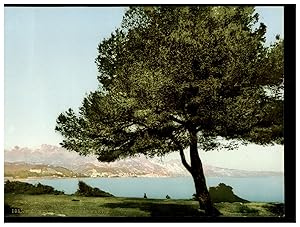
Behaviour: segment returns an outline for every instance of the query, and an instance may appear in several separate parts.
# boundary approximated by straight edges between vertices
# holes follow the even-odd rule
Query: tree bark
[[[203,169],[202,163],[198,153],[197,142],[198,144],[197,133],[196,129],[191,129],[190,131],[189,129],[190,139],[190,150],[191,170],[190,172],[193,178],[195,186],[196,192],[196,197],[199,201],[200,209],[204,209],[206,215],[212,216],[216,216],[221,214],[213,205],[208,191],[204,174]]]
[[[213,205],[206,184],[202,163],[198,153],[197,143],[198,144],[197,132],[196,128],[193,129],[189,129],[190,141],[190,156],[191,164],[189,165],[185,157],[183,148],[180,144],[174,137],[172,138],[175,143],[178,147],[180,154],[181,160],[186,169],[189,171],[193,178],[196,191],[196,197],[199,202],[200,208],[200,209],[204,209],[206,215],[211,216],[217,216],[221,214]]]

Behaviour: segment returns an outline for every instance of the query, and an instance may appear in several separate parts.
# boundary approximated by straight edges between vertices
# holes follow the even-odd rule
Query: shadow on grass
[[[285,212],[284,204],[280,203],[281,204],[275,204],[274,202],[274,204],[263,206],[263,207],[272,213],[277,216],[281,216],[280,217],[284,216]]]
[[[151,217],[165,217],[176,216],[195,217],[204,216],[204,212],[202,212],[195,208],[189,205],[169,204],[165,204],[161,203],[161,204],[150,202],[141,202],[143,203],[135,202],[131,202],[127,201],[129,202],[117,203],[107,203],[103,205],[104,207],[109,208],[135,208],[139,209],[143,211],[150,212]]]

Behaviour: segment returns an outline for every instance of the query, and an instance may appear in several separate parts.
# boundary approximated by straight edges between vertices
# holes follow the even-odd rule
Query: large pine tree
[[[163,155],[173,152],[179,152],[183,164],[193,177],[197,196],[201,208],[209,215],[217,215],[217,211],[213,206],[208,192],[198,149],[210,150],[223,147],[234,149],[233,141],[249,142],[261,144],[283,143],[283,40],[278,39],[272,46],[265,46],[265,36],[266,28],[264,24],[257,25],[259,16],[253,7],[229,7],[191,6],[189,7],[131,7],[125,14],[121,27],[112,33],[110,37],[102,41],[98,47],[99,54],[95,61],[98,67],[100,88],[90,93],[84,100],[78,114],[70,109],[58,117],[56,129],[64,136],[62,146],[83,155],[91,153],[96,154],[99,160],[108,162],[127,157],[142,154],[148,156]],[[186,159],[183,151],[189,147],[190,164]],[[221,141],[231,141],[225,144]]]

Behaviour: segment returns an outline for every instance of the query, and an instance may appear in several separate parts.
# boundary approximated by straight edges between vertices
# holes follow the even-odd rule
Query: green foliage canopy
[[[283,143],[283,40],[278,39],[272,46],[265,46],[265,36],[266,28],[264,24],[257,25],[259,16],[253,7],[241,7],[193,6],[189,7],[131,7],[125,14],[121,27],[112,33],[110,37],[99,43],[96,61],[99,73],[98,78],[101,87],[84,98],[79,114],[70,109],[58,117],[56,129],[64,136],[62,147],[76,151],[83,155],[95,153],[100,161],[113,161],[120,158],[142,154],[149,156],[161,155],[186,148],[190,143],[189,132],[196,130],[200,149],[210,150],[221,146],[220,139],[241,141],[262,144]]]

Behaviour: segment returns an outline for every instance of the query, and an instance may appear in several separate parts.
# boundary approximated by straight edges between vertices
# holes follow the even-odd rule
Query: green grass
[[[29,216],[33,217],[44,216],[60,216],[83,217],[93,216],[96,217],[141,217],[174,216],[200,216],[204,213],[198,210],[198,202],[192,200],[154,199],[132,198],[104,197],[87,197],[67,195],[28,195],[5,193],[5,203],[8,211],[12,208],[19,208],[22,212],[18,214],[8,214],[12,216]],[[217,203],[216,206],[224,216],[251,216],[278,216],[283,214],[283,207],[275,204],[265,203]]]
[[[283,215],[283,209],[279,212],[273,212],[269,209],[267,208],[272,207],[274,208],[278,206],[277,204],[265,203],[256,203],[252,202],[248,203],[244,203],[234,202],[236,203],[222,202],[224,203],[219,203],[215,204],[216,206],[221,212],[224,216],[239,217],[244,217],[242,216],[249,217],[278,217]]]

